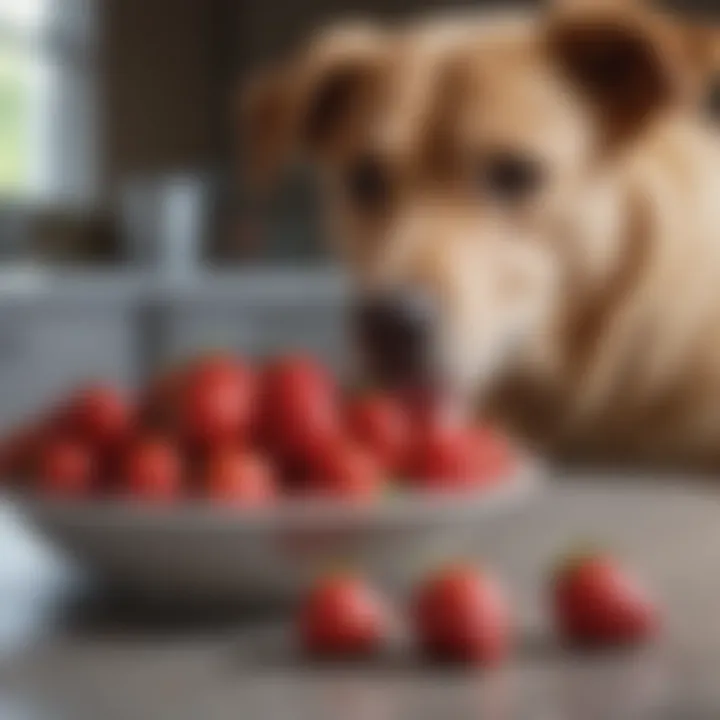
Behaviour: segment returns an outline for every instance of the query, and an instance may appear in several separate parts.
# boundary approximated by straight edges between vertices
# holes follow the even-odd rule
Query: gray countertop
[[[515,661],[503,670],[489,675],[423,665],[409,653],[396,653],[368,666],[335,668],[315,666],[297,656],[293,648],[287,615],[267,614],[232,619],[141,610],[81,593],[71,612],[66,605],[70,584],[53,560],[7,512],[0,523],[0,655],[0,716],[5,720],[88,718],[107,720],[184,719],[303,720],[343,719],[360,720],[467,718],[550,720],[710,719],[720,717],[720,488],[698,481],[566,473],[518,516],[498,524],[497,536],[478,544],[476,557],[502,577],[513,594],[520,631]],[[666,630],[662,641],[637,653],[599,656],[573,654],[558,647],[546,620],[543,599],[544,578],[557,553],[579,538],[602,540],[642,571],[661,600],[666,614]]]

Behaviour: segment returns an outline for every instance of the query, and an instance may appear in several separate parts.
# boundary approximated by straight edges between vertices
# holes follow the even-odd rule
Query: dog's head
[[[689,106],[694,100],[706,54],[700,33],[691,37],[649,10],[625,2],[602,1],[555,7],[544,16],[457,18],[393,28],[349,24],[320,34],[301,54],[257,79],[244,100],[244,120],[249,137],[247,159],[259,183],[266,182],[290,159],[301,154],[320,170],[333,241],[356,276],[363,298],[357,318],[373,370],[394,380],[440,371],[462,385],[481,385],[519,361],[525,348],[547,327],[567,283],[589,284],[601,276],[608,249],[572,247],[567,209],[586,201],[588,187],[600,189],[611,168],[656,122]],[[611,222],[607,216],[583,214],[588,223]]]

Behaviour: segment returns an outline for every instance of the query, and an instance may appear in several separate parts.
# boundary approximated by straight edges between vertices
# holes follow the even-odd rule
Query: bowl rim
[[[444,524],[465,519],[475,519],[481,514],[490,514],[498,509],[512,507],[535,495],[542,487],[547,468],[537,459],[521,458],[515,472],[495,484],[470,491],[438,492],[415,490],[389,494],[379,502],[362,505],[322,499],[292,499],[264,508],[241,508],[195,499],[165,504],[144,503],[128,498],[93,498],[85,500],[65,500],[49,499],[17,491],[10,491],[8,496],[11,504],[23,514],[33,519],[51,520],[65,524],[100,525],[155,525],[166,528],[194,526],[231,526],[237,529],[253,530],[262,528],[307,527],[318,529],[329,526],[387,526],[409,524]]]

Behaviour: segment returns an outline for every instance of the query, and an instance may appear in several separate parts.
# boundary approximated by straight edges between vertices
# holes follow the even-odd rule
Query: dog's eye
[[[346,189],[349,196],[360,209],[371,211],[380,209],[387,201],[389,194],[389,180],[386,170],[378,159],[371,156],[367,156],[357,161],[350,169],[346,178]]]
[[[477,176],[477,181],[483,191],[488,193],[499,201],[509,203],[517,202],[527,199],[541,187],[545,178],[544,170],[541,163],[533,158],[523,155],[506,152],[501,152],[484,160],[480,165]]]

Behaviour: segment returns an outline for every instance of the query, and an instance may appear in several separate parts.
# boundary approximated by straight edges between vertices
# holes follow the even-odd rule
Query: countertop
[[[300,720],[478,719],[503,720],[631,720],[638,718],[689,720],[720,717],[720,488],[710,480],[565,472],[520,512],[498,524],[497,534],[476,547],[477,560],[503,578],[514,601],[519,632],[514,662],[491,674],[428,666],[407,652],[393,653],[371,665],[336,667],[316,666],[298,656],[293,646],[289,614],[265,613],[235,618],[144,610],[105,600],[79,588],[47,550],[37,543],[6,507],[0,524],[0,717],[4,720],[50,719],[137,720],[187,719]],[[666,611],[663,639],[639,651],[604,655],[578,655],[560,647],[549,627],[545,605],[547,570],[578,539],[602,541],[644,575]]]

